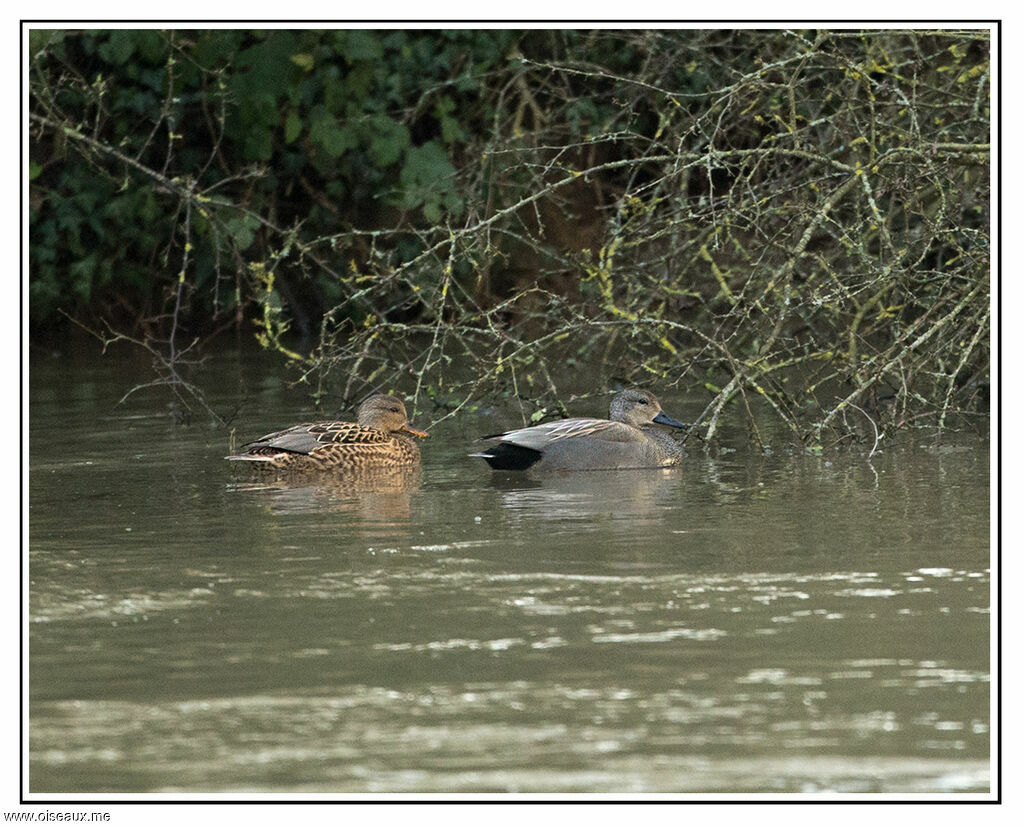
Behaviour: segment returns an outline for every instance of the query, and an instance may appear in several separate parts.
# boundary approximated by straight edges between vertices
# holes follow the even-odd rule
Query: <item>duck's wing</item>
[[[551,422],[498,434],[487,438],[496,438],[503,442],[541,451],[552,443],[584,438],[615,442],[633,442],[642,441],[646,438],[639,430],[625,423],[601,419],[575,418]]]
[[[314,424],[309,430],[320,444],[375,444],[388,442],[393,438],[389,434],[381,430],[349,422],[326,422]]]
[[[266,435],[243,446],[248,453],[262,455],[285,452],[290,453],[310,454],[315,450],[326,445],[339,444],[377,444],[389,441],[389,436],[384,432],[349,422],[331,421],[332,422],[306,423]]]

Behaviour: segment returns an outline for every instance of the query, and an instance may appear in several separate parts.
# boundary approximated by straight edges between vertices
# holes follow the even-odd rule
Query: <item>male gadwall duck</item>
[[[551,422],[485,437],[500,440],[497,444],[471,456],[482,457],[492,468],[502,470],[523,470],[531,467],[548,471],[569,471],[667,467],[678,463],[682,455],[681,447],[666,433],[655,427],[655,423],[676,428],[686,427],[664,413],[656,397],[646,390],[628,389],[616,395],[610,404],[610,419],[575,418]]]
[[[368,398],[358,408],[357,422],[331,421],[303,424],[269,434],[242,446],[243,452],[225,458],[229,460],[259,463],[263,466],[286,472],[342,470],[358,471],[417,465],[421,459],[417,443],[407,435],[426,437],[426,433],[409,426],[405,406],[397,397],[376,393]]]

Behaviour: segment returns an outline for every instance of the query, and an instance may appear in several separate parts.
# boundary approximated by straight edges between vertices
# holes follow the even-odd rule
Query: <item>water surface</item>
[[[200,415],[180,424],[156,392],[114,404],[135,381],[148,381],[147,366],[117,354],[98,358],[40,354],[32,360],[29,435],[30,793],[145,792],[554,792],[957,793],[989,790],[989,445],[974,432],[947,433],[938,444],[917,432],[903,432],[868,463],[865,448],[822,458],[780,450],[753,455],[740,432],[724,434],[731,451],[711,458],[693,443],[680,469],[538,477],[493,472],[467,455],[476,436],[516,424],[507,410],[464,415],[431,428],[421,477],[364,488],[342,479],[289,487],[246,484],[228,468],[229,434]],[[242,406],[233,424],[239,441],[313,416],[304,394],[257,357],[224,356],[203,375],[218,411]],[[701,412],[703,399],[666,395],[663,406],[684,422]],[[430,426],[431,410],[414,419]]]

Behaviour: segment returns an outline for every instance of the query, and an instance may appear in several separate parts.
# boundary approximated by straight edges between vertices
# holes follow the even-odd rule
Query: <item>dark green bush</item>
[[[752,400],[781,418],[798,438],[815,445],[827,426],[844,438],[851,408],[885,423],[944,422],[950,412],[984,410],[989,367],[989,43],[986,31],[531,30],[143,31],[31,32],[31,322],[39,332],[68,315],[95,328],[101,324],[175,355],[175,337],[251,322],[262,343],[286,353],[318,394],[337,377],[401,386],[455,409],[482,394],[511,390],[550,407],[562,401],[561,376],[575,360],[609,379],[708,389],[707,434],[712,435],[726,403],[737,400],[757,430]]]

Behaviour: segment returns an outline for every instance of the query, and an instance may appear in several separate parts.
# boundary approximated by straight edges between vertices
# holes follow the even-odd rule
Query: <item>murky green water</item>
[[[513,423],[499,416],[470,415],[436,426],[424,446],[423,478],[364,491],[342,484],[273,489],[240,485],[223,459],[229,436],[197,417],[188,428],[175,423],[154,394],[112,407],[131,382],[148,379],[145,368],[117,356],[55,359],[44,353],[31,362],[29,518],[30,706],[28,789],[33,793],[222,791],[413,792],[976,792],[989,790],[989,444],[970,434],[949,435],[938,448],[907,432],[869,464],[862,454],[752,456],[738,434],[734,453],[711,460],[693,445],[681,470],[581,474],[551,479],[496,474],[466,455],[471,438]],[[247,399],[237,423],[240,440],[308,418],[304,397],[259,366],[223,357],[206,373],[218,410]],[[703,402],[669,395],[661,400],[673,416],[692,420]]]

